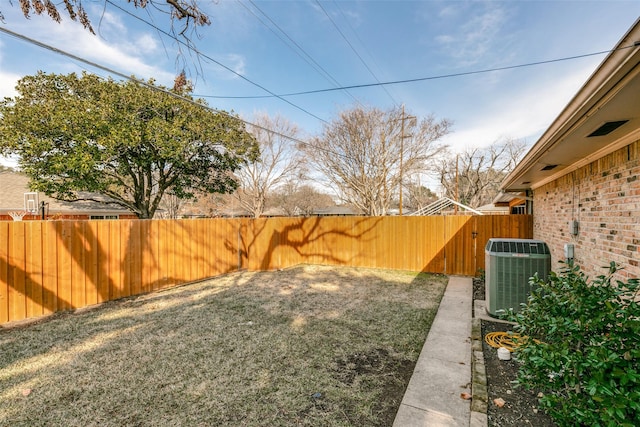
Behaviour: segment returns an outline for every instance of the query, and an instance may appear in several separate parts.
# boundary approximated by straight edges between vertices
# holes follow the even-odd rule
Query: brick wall
[[[534,190],[534,238],[543,240],[548,243],[552,251],[553,269],[557,271],[560,265],[558,261],[564,259],[564,244],[572,242],[575,246],[575,262],[592,278],[607,271],[601,267],[613,260],[625,268],[619,273],[620,280],[640,276],[640,141],[631,144],[556,180]],[[573,220],[577,220],[579,224],[578,234],[574,236],[570,233],[569,224]]]

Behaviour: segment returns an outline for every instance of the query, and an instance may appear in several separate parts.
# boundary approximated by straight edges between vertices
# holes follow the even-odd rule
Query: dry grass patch
[[[447,283],[444,276],[365,269],[301,266],[283,271],[255,273],[242,272],[162,292],[105,304],[96,310],[77,314],[61,314],[27,327],[0,332],[0,425],[119,426],[123,425],[342,426],[387,426],[392,422]]]

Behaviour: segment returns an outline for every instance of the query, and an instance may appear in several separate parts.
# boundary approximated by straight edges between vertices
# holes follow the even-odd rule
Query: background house
[[[619,277],[640,277],[640,18],[624,36],[518,165],[502,183],[501,191],[517,194],[524,194],[528,211],[534,215],[534,238],[543,240],[550,245],[555,270],[559,265],[557,261],[565,259],[565,247],[574,249],[574,260],[591,277],[605,273],[601,267],[614,260],[624,268]]]
[[[29,188],[29,178],[24,174],[13,171],[0,171],[0,220],[12,220],[10,212],[30,211],[22,220],[43,219],[41,207],[43,201],[45,219],[133,219],[138,217],[130,211],[117,205],[108,203],[109,199],[103,196],[105,202],[85,201],[67,202],[54,199],[40,192],[32,192]]]
[[[527,206],[526,197],[523,193],[516,194],[510,193],[499,193],[494,199],[492,205],[497,208],[504,209],[506,214],[531,214],[526,209],[532,205]]]

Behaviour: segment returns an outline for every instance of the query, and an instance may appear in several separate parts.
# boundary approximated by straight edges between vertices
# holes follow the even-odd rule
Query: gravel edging
[[[487,411],[488,399],[487,383],[482,343],[481,320],[475,316],[472,320],[472,329],[471,333],[472,347],[472,356],[471,360],[472,366],[472,385],[471,389],[472,393],[470,427],[488,427],[488,421]]]

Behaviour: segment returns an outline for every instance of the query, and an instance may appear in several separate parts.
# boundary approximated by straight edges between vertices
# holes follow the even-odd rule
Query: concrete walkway
[[[471,352],[472,294],[473,290],[472,279],[468,277],[451,276],[438,311],[420,355],[394,422],[393,427],[427,427],[470,426],[471,402],[460,397],[462,393],[471,393]]]

